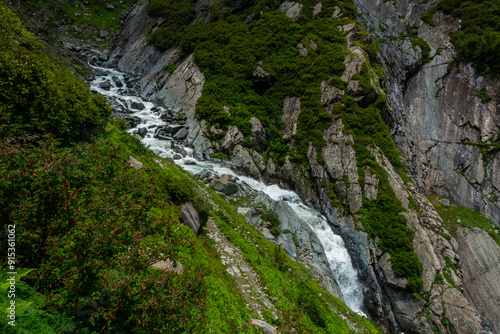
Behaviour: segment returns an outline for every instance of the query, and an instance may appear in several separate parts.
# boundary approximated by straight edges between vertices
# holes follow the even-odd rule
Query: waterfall
[[[325,217],[315,210],[304,205],[299,196],[292,191],[283,189],[276,185],[268,185],[261,181],[248,177],[239,175],[230,169],[212,161],[202,161],[195,159],[193,150],[174,140],[167,140],[154,138],[154,129],[168,124],[160,118],[162,111],[152,103],[143,100],[139,97],[129,95],[124,74],[115,70],[100,67],[92,66],[96,70],[97,76],[90,82],[91,90],[103,95],[113,103],[129,110],[131,116],[140,118],[141,122],[139,127],[146,128],[147,132],[142,140],[143,144],[161,157],[173,159],[176,152],[170,147],[173,141],[185,151],[186,155],[180,159],[177,155],[174,162],[186,170],[196,175],[202,172],[208,172],[215,176],[219,177],[225,174],[233,176],[239,184],[244,184],[257,192],[262,192],[268,195],[275,202],[286,201],[301,220],[307,223],[323,245],[324,251],[334,279],[338,284],[346,304],[351,310],[362,315],[363,301],[362,286],[358,279],[358,274],[352,263],[350,256],[341,237],[334,234]],[[129,129],[128,132],[132,133],[138,129]]]

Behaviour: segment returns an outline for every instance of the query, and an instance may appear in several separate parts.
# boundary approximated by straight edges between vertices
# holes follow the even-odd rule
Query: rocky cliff
[[[409,0],[397,1],[355,0],[363,25],[382,40],[381,57],[388,72],[387,85],[392,91],[389,96],[393,126],[394,139],[407,158],[407,166],[416,182],[419,190],[427,194],[433,192],[451,198],[461,205],[473,208],[487,217],[498,225],[500,221],[499,174],[500,153],[482,154],[481,146],[486,147],[498,137],[500,122],[499,93],[500,81],[478,74],[470,64],[458,63],[454,61],[455,52],[448,33],[458,30],[460,24],[457,20],[438,12],[433,15],[434,27],[422,21],[421,16],[435,6],[436,1],[421,3]],[[424,40],[430,49],[426,60],[423,50],[412,41],[415,37]],[[480,92],[487,92],[492,99],[482,99]],[[414,37],[408,37],[408,27],[415,29]]]
[[[339,24],[339,30],[343,33],[348,49],[340,79],[345,85],[335,85],[328,81],[321,83],[321,104],[331,117],[331,124],[322,134],[325,145],[319,149],[309,142],[306,166],[293,163],[288,155],[283,163],[263,158],[259,148],[266,140],[266,130],[257,117],[252,119],[250,140],[246,140],[238,127],[230,125],[227,130],[198,121],[195,115],[195,106],[202,93],[206,78],[191,56],[180,58],[180,50],[174,47],[162,52],[147,43],[147,35],[162,26],[163,20],[149,17],[146,12],[147,1],[139,1],[130,11],[107,64],[123,71],[139,75],[138,89],[143,97],[186,113],[189,130],[188,143],[192,144],[199,157],[207,158],[215,151],[225,152],[231,164],[240,172],[294,189],[305,202],[324,213],[332,226],[343,238],[365,284],[365,306],[370,316],[391,332],[428,333],[437,332],[478,333],[486,328],[478,312],[493,324],[498,318],[472,296],[471,272],[480,257],[466,248],[468,237],[453,238],[443,225],[440,217],[423,193],[435,192],[450,197],[460,204],[474,208],[498,223],[500,219],[498,196],[498,153],[487,158],[476,144],[492,141],[499,130],[497,100],[498,82],[477,75],[468,64],[448,65],[453,59],[453,50],[446,33],[457,28],[457,21],[435,14],[436,28],[431,28],[420,21],[421,14],[430,7],[413,1],[379,2],[357,2],[364,28],[383,41],[381,48],[382,63],[389,74],[387,78],[370,75],[368,82],[362,80],[363,70],[371,67],[368,55],[356,42],[363,34],[358,23]],[[363,226],[367,213],[363,206],[378,200],[386,183],[401,205],[401,212],[413,237],[411,244],[421,264],[421,294],[412,294],[411,287],[413,283],[395,273],[389,252],[382,247],[379,237],[370,237],[370,226]],[[359,105],[370,106],[378,94],[387,98],[388,108],[382,117],[393,129],[394,139],[406,157],[406,166],[411,172],[416,184],[405,178],[383,148],[375,144],[368,145],[371,166],[362,166],[359,158],[360,152],[352,145],[359,139],[336,108],[346,95],[352,96]],[[291,150],[295,150],[297,130],[300,123],[301,98],[288,95],[283,101],[282,120],[284,124],[283,134]],[[299,19],[302,5],[286,1],[278,9],[295,21]],[[419,24],[417,36],[430,46],[427,56],[423,44],[417,45],[404,36],[408,25]],[[303,58],[314,51],[317,43],[308,38],[297,46]],[[254,72],[254,82],[270,82],[272,75],[259,65]],[[481,90],[489,92],[494,99],[484,104],[476,93]],[[346,13],[337,6],[331,14],[332,20],[341,19]],[[386,94],[382,89],[384,81],[389,90]],[[231,106],[225,106],[224,111],[231,114]],[[321,12],[321,6],[315,6],[315,13]],[[195,21],[202,20],[200,10]]]

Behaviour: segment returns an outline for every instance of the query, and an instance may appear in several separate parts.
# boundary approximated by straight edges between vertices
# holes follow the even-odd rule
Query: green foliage
[[[436,26],[436,25],[433,19],[433,16],[437,11],[436,7],[435,9],[434,7],[431,11],[423,13],[421,16],[421,20],[426,23],[432,27]]]
[[[486,91],[482,90],[476,93],[477,96],[481,98],[482,103],[485,104],[489,103],[492,99],[492,98]]]
[[[149,43],[163,50],[171,46],[179,45],[184,56],[194,53],[195,59],[206,77],[203,93],[196,106],[197,117],[206,120],[209,125],[236,125],[246,137],[250,135],[249,119],[253,116],[259,118],[265,128],[268,139],[266,149],[275,157],[274,162],[283,163],[290,150],[282,135],[283,124],[281,120],[283,101],[286,96],[296,96],[301,98],[301,110],[295,143],[295,151],[292,158],[293,162],[305,164],[310,141],[318,150],[318,155],[321,162],[321,147],[325,145],[321,134],[331,122],[331,118],[321,105],[320,83],[334,75],[340,75],[344,69],[343,61],[347,52],[345,40],[341,32],[334,26],[326,13],[333,10],[335,1],[323,2],[323,12],[312,20],[312,2],[303,9],[303,17],[295,23],[274,8],[279,4],[266,1],[248,2],[229,2],[219,1],[212,6],[211,21],[187,26],[177,23],[173,23],[152,33],[149,38]],[[318,46],[317,50],[310,49],[308,57],[304,58],[298,52],[297,43],[301,42],[308,46],[306,36],[314,41]],[[251,76],[258,65],[271,74],[268,78],[257,79]],[[243,23],[249,14],[256,14],[255,20],[249,23]],[[265,3],[270,7],[263,15],[259,14]],[[231,107],[230,115],[224,111],[223,106]],[[169,5],[167,1],[162,1],[166,9]],[[157,1],[151,1],[150,6]]]
[[[33,270],[17,269],[15,291],[16,311],[15,328],[6,323],[11,320],[6,317],[8,313],[7,309],[10,305],[11,298],[8,298],[8,294],[7,290],[10,285],[8,280],[12,275],[7,275],[3,269],[0,278],[0,305],[2,321],[0,323],[0,331],[5,334],[22,333],[41,333],[45,334],[52,333],[57,333],[63,330],[69,331],[74,329],[72,322],[52,307],[47,307],[47,300],[43,295],[37,292],[23,280],[20,279],[27,275]]]
[[[270,231],[273,236],[277,237],[281,233],[279,227],[280,222],[279,220],[279,216],[274,212],[265,210],[263,214],[261,215],[261,219],[266,222],[269,222],[271,225]]]
[[[212,154],[209,156],[213,159],[228,160],[228,158],[227,154],[221,152],[217,152]]]
[[[119,16],[133,4],[134,0],[74,0],[70,1],[56,0],[24,0],[22,9],[26,10],[25,15],[30,18],[31,13],[38,13],[42,12],[48,20],[44,22],[42,20],[38,20],[42,33],[46,34],[56,39],[59,32],[59,26],[62,21],[69,26],[75,26],[81,28],[77,31],[71,29],[67,32],[74,38],[86,44],[91,39],[103,48],[109,45],[112,41],[114,34],[120,29],[122,20]],[[101,29],[110,33],[109,37],[102,40],[96,40],[95,38],[100,36]],[[109,10],[105,7],[109,4],[113,6],[115,10]]]
[[[19,19],[15,17],[5,5],[0,3],[0,138],[23,135],[49,133],[53,134],[67,143],[85,138],[104,125],[110,115],[111,111],[104,98],[96,94],[89,93],[87,86],[68,71],[56,68],[43,53],[42,44],[30,33],[23,28]]]
[[[495,0],[467,1],[454,0],[440,0],[436,8],[445,13],[461,19],[460,26],[460,30],[450,34],[453,43],[458,52],[458,59],[471,62],[478,71],[483,74],[490,74],[496,77],[500,72],[500,64],[498,61],[498,55],[500,52],[500,3]]]

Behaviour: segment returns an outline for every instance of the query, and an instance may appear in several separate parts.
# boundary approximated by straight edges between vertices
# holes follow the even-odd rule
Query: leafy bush
[[[189,228],[180,225],[178,208],[169,204],[169,200],[178,201],[192,199],[192,183],[170,176],[167,188],[157,177],[153,178],[147,170],[140,172],[129,167],[127,162],[129,154],[122,148],[106,142],[82,145],[71,149],[60,149],[51,138],[24,137],[16,140],[9,140],[0,144],[0,199],[5,203],[0,210],[2,225],[15,224],[17,231],[17,259],[20,267],[38,266],[31,282],[37,290],[43,290],[50,304],[69,311],[68,316],[73,317],[82,307],[90,310],[88,314],[76,318],[77,327],[122,332],[126,328],[134,328],[137,333],[148,333],[151,329],[169,331],[181,329],[191,331],[203,325],[198,316],[204,309],[201,299],[205,295],[203,278],[208,272],[206,268],[194,267],[180,275],[148,268],[152,263],[167,258],[177,259],[183,249],[192,247]],[[100,298],[99,291],[109,291],[109,303],[98,307]]]
[[[281,233],[279,228],[280,220],[279,222],[279,217],[275,212],[271,211],[266,211],[261,215],[261,219],[266,222],[269,222],[271,225],[270,231],[273,236],[277,237]]]
[[[44,54],[41,43],[30,33],[23,28],[20,21],[4,4],[0,4],[0,92],[0,138],[19,135],[51,133],[62,139],[66,143],[84,138],[95,132],[96,128],[103,127],[111,113],[111,109],[107,105],[104,98],[96,94],[89,93],[88,87],[68,71],[56,68]]]
[[[498,61],[498,55],[500,52],[500,3],[495,0],[467,1],[454,0],[440,0],[436,8],[445,13],[461,19],[460,26],[460,30],[450,34],[453,43],[458,52],[458,56],[462,60],[471,62],[478,71],[483,74],[490,74],[496,77],[500,72],[500,64]]]

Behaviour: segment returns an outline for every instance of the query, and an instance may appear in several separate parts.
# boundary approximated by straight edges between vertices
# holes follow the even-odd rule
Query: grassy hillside
[[[298,333],[375,333],[379,330],[366,319],[354,314],[311,279],[304,267],[292,261],[236,213],[236,209],[225,202],[212,191],[170,162],[156,156],[123,130],[127,127],[125,121],[109,119],[109,108],[103,99],[89,93],[85,85],[65,71],[51,65],[35,37],[26,31],[17,19],[4,5],[0,4],[1,49],[6,45],[23,57],[16,57],[5,48],[0,54],[1,85],[0,110],[2,130],[0,140],[0,221],[2,226],[15,225],[16,230],[17,310],[16,327],[8,326],[5,315],[0,322],[0,332],[7,333],[257,333],[256,329],[248,325],[249,318],[258,316],[245,307],[245,301],[221,262],[213,241],[202,232],[198,237],[182,223],[181,205],[192,201],[204,220],[211,216],[231,241],[238,246],[267,287],[269,295],[276,298],[275,307],[281,312],[278,321],[266,314],[266,320],[278,326],[283,333],[295,328]],[[182,264],[183,272],[154,269],[151,264],[166,259]],[[1,279],[6,283],[7,243],[2,242],[0,251]],[[5,311],[11,299],[5,293],[9,285],[1,283],[0,308]],[[143,162],[144,168],[137,170],[128,165],[130,155]]]

